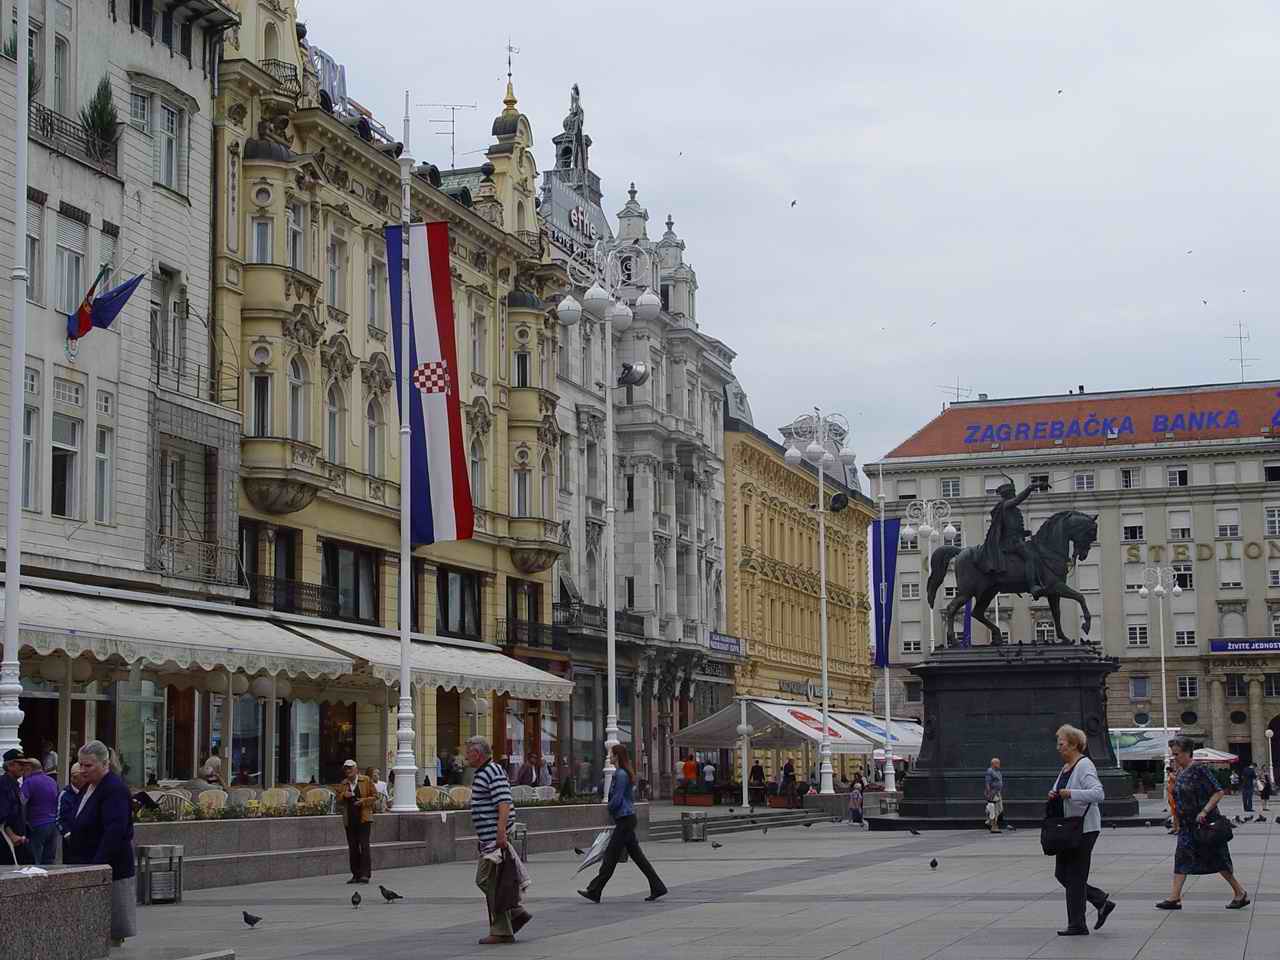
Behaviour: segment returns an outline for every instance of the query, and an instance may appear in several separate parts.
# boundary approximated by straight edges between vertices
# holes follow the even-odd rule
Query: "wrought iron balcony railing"
[[[274,59],[267,59],[260,61],[261,68],[275,79],[281,91],[294,97],[300,96],[301,91],[296,64]]]
[[[83,126],[79,121],[65,116],[32,99],[29,105],[29,136],[58,153],[75,157],[111,175],[116,175],[118,167],[118,145],[115,139],[108,143]]]
[[[497,633],[501,642],[509,646],[519,645],[527,647],[560,650],[568,649],[564,639],[555,632],[552,625],[519,620],[497,619]]]
[[[604,632],[606,623],[606,612],[603,606],[572,602],[553,604],[553,620],[556,626],[561,628],[586,629]],[[615,630],[619,633],[643,638],[645,629],[644,616],[630,611],[615,610]]]
[[[235,547],[219,541],[205,541],[148,532],[146,542],[147,567],[166,575],[194,581],[231,585],[241,583],[238,553]]]
[[[339,599],[337,587],[284,579],[261,575],[247,575],[245,579],[250,589],[249,605],[281,612],[335,619],[339,617]]]

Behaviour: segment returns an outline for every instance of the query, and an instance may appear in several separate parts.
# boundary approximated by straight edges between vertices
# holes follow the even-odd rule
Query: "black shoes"
[[[581,889],[577,891],[579,895],[589,900],[594,903],[600,903],[601,898],[598,894],[594,894],[588,890]]]
[[[1082,936],[1089,935],[1088,927],[1081,927],[1079,928],[1069,928],[1057,931],[1057,935],[1065,937],[1070,936]]]
[[[1242,909],[1248,906],[1251,902],[1246,892],[1242,897],[1234,898],[1232,900],[1225,908],[1234,910],[1238,909]]]
[[[361,882],[359,878],[353,876],[353,877],[349,879],[346,883],[348,885],[356,884]]]
[[[1101,929],[1111,914],[1116,908],[1116,904],[1112,901],[1108,899],[1099,910],[1094,929],[1095,931]]]
[[[650,895],[644,899],[647,902],[654,902],[667,894],[668,890],[664,885],[660,890],[652,891]]]
[[[511,921],[513,935],[516,934],[533,919],[533,915],[526,910],[512,916]]]

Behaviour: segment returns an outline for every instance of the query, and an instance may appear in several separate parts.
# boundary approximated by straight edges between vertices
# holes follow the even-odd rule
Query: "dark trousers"
[[[1056,854],[1055,878],[1065,889],[1068,919],[1068,927],[1072,929],[1087,929],[1086,912],[1086,902],[1099,909],[1109,900],[1107,893],[1088,884],[1092,851],[1098,837],[1097,831],[1083,834],[1081,846],[1076,851]]]
[[[369,879],[371,875],[371,860],[370,845],[371,823],[359,823],[358,819],[354,821],[348,820],[346,824],[346,832],[352,876],[357,879]]]
[[[1242,784],[1242,794],[1243,808],[1245,812],[1253,812],[1254,792],[1255,794],[1254,785],[1250,782],[1246,782],[1246,784]]]
[[[594,897],[599,897],[610,879],[618,863],[624,849],[649,882],[651,895],[665,891],[665,886],[644,854],[635,833],[637,818],[632,815],[618,820],[603,858],[599,872],[589,885],[588,890]]]

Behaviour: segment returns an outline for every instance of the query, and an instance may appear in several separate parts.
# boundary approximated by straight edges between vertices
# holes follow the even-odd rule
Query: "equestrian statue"
[[[1073,563],[1084,561],[1097,538],[1097,516],[1069,510],[1053,514],[1032,536],[1028,532],[1019,506],[1033,493],[1049,491],[1048,482],[1034,483],[1018,494],[1015,484],[1006,476],[1007,481],[995,490],[1000,500],[992,509],[989,529],[983,545],[964,548],[943,545],[931,554],[927,597],[930,608],[953,560],[955,564],[957,593],[942,613],[947,626],[947,647],[957,646],[954,617],[970,600],[974,601],[972,616],[991,630],[993,646],[1004,643],[997,625],[987,618],[988,605],[998,593],[1030,593],[1034,599],[1048,598],[1058,643],[1072,642],[1062,629],[1059,600],[1064,597],[1074,600],[1083,612],[1083,634],[1088,635],[1092,619],[1085,597],[1065,582]]]

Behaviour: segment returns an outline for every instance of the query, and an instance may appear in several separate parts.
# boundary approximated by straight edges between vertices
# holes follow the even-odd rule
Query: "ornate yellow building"
[[[727,613],[729,632],[746,640],[748,661],[737,673],[736,694],[821,703],[818,539],[817,522],[811,507],[816,498],[816,478],[811,465],[787,466],[783,447],[752,425],[745,397],[736,382],[728,388],[725,434],[726,489]],[[827,542],[830,708],[865,711],[871,706],[872,680],[869,662],[868,529],[874,513],[870,500],[827,472],[827,495],[844,492],[849,498],[848,509],[827,516]]]
[[[233,397],[243,415],[240,558],[256,604],[289,613],[396,628],[398,616],[398,423],[384,225],[401,220],[400,146],[345,90],[345,77],[325,54],[310,47],[293,0],[245,0],[240,27],[228,36],[215,112],[214,331],[224,397]],[[509,85],[503,109],[492,127],[495,141],[472,186],[443,189],[440,171],[426,163],[411,176],[412,220],[449,222],[455,325],[476,527],[474,540],[416,550],[412,615],[415,631],[492,643],[519,654],[550,630],[550,568],[563,550],[555,517],[557,445],[553,367],[559,329],[542,302],[558,279],[543,263],[534,205],[537,172],[530,148],[533,135]],[[501,752],[527,753],[560,715],[559,707],[522,691],[481,681],[417,691],[417,747],[421,764],[498,718],[514,742],[498,737]],[[381,766],[394,748],[394,699],[314,692],[321,705],[318,727],[323,782],[346,755]],[[521,657],[551,670],[553,661]]]

